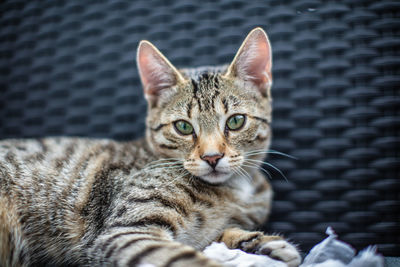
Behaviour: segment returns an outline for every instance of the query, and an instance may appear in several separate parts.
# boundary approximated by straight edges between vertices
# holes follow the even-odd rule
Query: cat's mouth
[[[205,159],[199,160],[188,160],[184,162],[184,168],[190,173],[194,176],[203,181],[210,184],[221,184],[226,182],[231,179],[235,171],[235,167],[237,167],[240,162],[238,156],[233,165],[231,162],[232,161],[228,156],[220,157],[215,163],[212,158]]]
[[[215,170],[213,170],[208,173],[199,177],[199,178],[208,183],[213,184],[220,184],[225,182],[231,177],[232,173],[230,172]]]

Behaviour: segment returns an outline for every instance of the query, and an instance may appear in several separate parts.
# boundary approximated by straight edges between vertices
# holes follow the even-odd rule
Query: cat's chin
[[[232,173],[226,172],[217,171],[213,171],[205,175],[199,176],[198,178],[210,184],[215,184],[215,185],[224,183],[230,179],[232,175]]]

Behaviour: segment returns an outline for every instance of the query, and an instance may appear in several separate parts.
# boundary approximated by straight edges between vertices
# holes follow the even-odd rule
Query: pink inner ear
[[[248,66],[247,68],[249,73],[247,74],[251,77],[254,77],[253,82],[259,86],[264,83],[268,83],[270,78],[270,53],[268,45],[265,40],[260,40],[260,38],[257,38],[257,43],[256,48],[254,52],[256,56],[248,62]]]
[[[144,42],[139,46],[138,59],[138,66],[145,94],[150,95],[159,95],[160,91],[168,87],[173,86],[176,82],[176,77],[174,71],[160,54],[161,53],[157,51],[149,44]]]
[[[269,42],[265,34],[262,30],[256,30],[250,34],[241,50],[236,63],[236,75],[240,78],[247,81],[251,81],[261,89],[262,93],[269,86],[272,81],[271,68],[271,53],[270,49]]]

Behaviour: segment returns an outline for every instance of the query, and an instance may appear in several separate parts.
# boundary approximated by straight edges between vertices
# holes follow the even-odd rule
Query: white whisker
[[[169,166],[178,165],[182,165],[182,162],[165,162],[163,163],[153,164],[149,164],[144,167],[143,169],[150,169],[162,166]]]
[[[240,167],[239,167],[246,175],[246,177],[250,183],[252,181],[252,177],[244,168]]]
[[[244,169],[239,166],[235,167],[234,170],[235,170],[240,174],[238,175],[243,177],[247,180],[250,181],[252,180],[248,173]]]
[[[167,186],[172,185],[174,185],[176,181],[180,179],[186,175],[191,174],[184,168],[182,167],[184,166],[180,166],[177,173],[177,176],[172,179],[171,180],[167,182]]]
[[[172,162],[170,163],[161,163],[150,165],[144,168],[144,169],[157,167],[162,166],[168,166],[177,165],[181,165],[181,163],[179,162],[172,163]]]
[[[170,162],[182,162],[184,161],[180,158],[161,158],[163,159],[156,160],[148,163],[147,165],[156,164],[154,163]]]
[[[249,156],[259,155],[266,154],[264,155],[271,154],[275,154],[287,157],[293,159],[297,160],[298,158],[295,157],[285,153],[274,150],[254,150],[246,152],[245,151],[244,155]]]
[[[247,167],[251,168],[259,170],[257,169],[259,169],[265,173],[266,173],[268,177],[272,180],[272,176],[271,175],[268,171],[268,170],[265,169],[260,166],[250,162],[246,162],[248,163],[245,162],[244,164],[241,165]],[[254,164],[255,165],[250,165],[250,164]]]
[[[241,177],[244,175],[242,174],[244,173],[240,172],[239,167],[235,167],[232,169],[235,173],[236,174]]]
[[[256,160],[248,159],[246,160],[258,163],[265,164],[272,168],[278,172],[279,172],[282,177],[287,181],[289,180],[287,178],[281,170],[272,164],[268,162],[264,161]]]

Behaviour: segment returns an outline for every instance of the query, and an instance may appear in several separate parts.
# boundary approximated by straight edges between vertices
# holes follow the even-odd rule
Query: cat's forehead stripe
[[[188,118],[191,118],[192,106],[192,101],[190,101],[189,103],[188,101],[187,108],[187,114]]]
[[[198,109],[200,113],[204,111],[209,112],[214,112],[215,106],[215,102],[216,98],[220,95],[219,86],[219,74],[215,73],[204,72],[199,74],[196,79],[191,79],[192,90],[193,94],[193,98],[197,103]]]
[[[196,81],[200,78],[202,74],[206,73],[211,74],[221,74],[225,72],[227,68],[227,65],[223,65],[221,66],[205,66],[196,68],[192,68],[182,69],[180,70],[184,76],[187,76],[187,78],[196,80]]]
[[[198,95],[199,87],[197,82],[193,79],[191,79],[192,86],[193,90],[193,99],[197,101],[199,111],[202,111],[202,105],[200,99]]]

